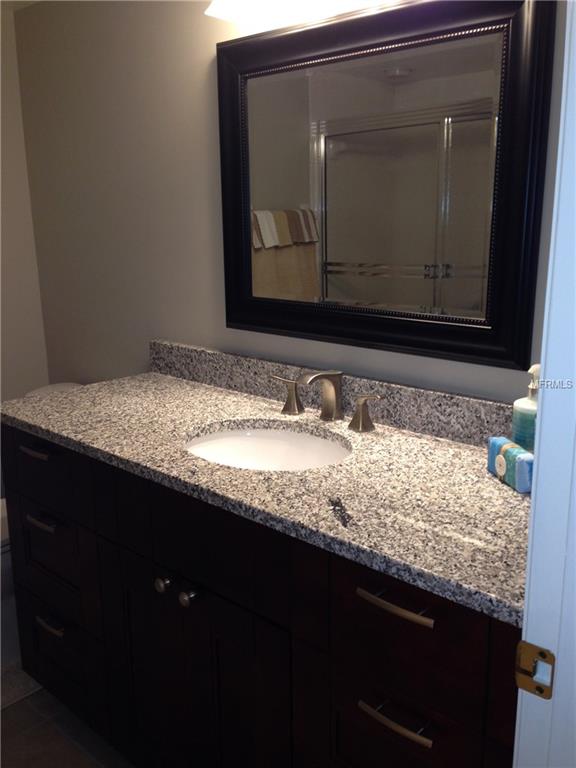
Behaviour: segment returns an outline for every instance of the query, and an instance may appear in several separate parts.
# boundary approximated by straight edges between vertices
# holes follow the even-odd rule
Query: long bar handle
[[[433,740],[407,728],[394,721],[382,714],[376,709],[372,707],[363,701],[359,699],[358,704],[359,709],[385,727],[389,730],[403,737],[428,749],[433,748]]]
[[[19,445],[19,450],[26,455],[32,458],[43,461],[48,461],[50,457],[49,454],[35,450],[23,445]]]
[[[43,521],[30,514],[26,514],[26,520],[29,524],[46,533],[54,535],[57,527],[56,524],[50,524]]]
[[[358,587],[355,593],[361,598],[381,609],[400,618],[430,629],[434,628],[435,623],[434,619],[429,618],[386,601],[362,588]]]
[[[54,627],[44,619],[36,614],[35,619],[37,624],[43,629],[54,636],[59,639],[63,639],[64,635],[64,629]]]

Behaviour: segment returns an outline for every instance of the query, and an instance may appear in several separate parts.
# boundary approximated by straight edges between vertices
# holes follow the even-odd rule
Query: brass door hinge
[[[517,648],[515,673],[516,683],[519,688],[545,699],[550,699],[552,696],[555,660],[554,654],[548,650],[534,645],[525,641],[519,641]]]

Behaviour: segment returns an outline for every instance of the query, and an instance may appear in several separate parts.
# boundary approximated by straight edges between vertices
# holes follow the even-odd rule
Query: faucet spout
[[[304,373],[298,378],[298,383],[307,385],[319,381],[321,384],[321,393],[322,403],[320,417],[322,420],[329,421],[341,420],[343,418],[342,407],[342,371],[317,371]]]

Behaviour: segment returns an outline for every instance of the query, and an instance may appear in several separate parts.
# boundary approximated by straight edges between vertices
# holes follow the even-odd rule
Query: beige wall
[[[162,337],[242,353],[349,371],[406,383],[509,400],[525,392],[526,378],[521,372],[225,329],[215,55],[215,42],[232,37],[234,29],[203,14],[203,3],[169,2],[41,2],[16,13],[29,167],[51,378],[88,381],[137,372],[146,369],[148,339]],[[543,289],[541,280],[535,349],[539,350]]]
[[[2,43],[2,225],[1,247],[2,251],[1,268],[2,286],[1,297],[2,343],[1,364],[1,393],[3,400],[21,396],[30,390],[48,383],[48,374],[39,284],[31,214],[20,100],[14,29],[14,3],[2,2],[1,11]]]

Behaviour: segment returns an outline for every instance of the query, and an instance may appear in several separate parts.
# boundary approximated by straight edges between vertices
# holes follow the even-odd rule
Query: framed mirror
[[[415,2],[376,13],[346,17],[311,28],[283,30],[220,44],[218,52],[227,324],[231,327],[513,367],[525,367],[529,361],[546,144],[555,6],[549,2],[453,2]]]

